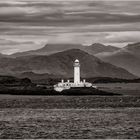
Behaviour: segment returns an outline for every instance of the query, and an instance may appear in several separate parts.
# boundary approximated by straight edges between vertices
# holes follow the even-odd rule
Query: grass
[[[63,139],[70,138],[74,139],[81,138],[119,138],[124,139],[129,138],[136,139],[140,138],[140,123],[139,125],[140,119],[139,117],[140,113],[140,109],[129,108],[131,109],[91,109],[87,110],[83,109],[49,109],[51,110],[45,109],[0,109],[1,114],[0,117],[0,138],[12,139],[13,138],[25,138],[23,139],[30,138],[50,138],[48,139],[55,138]]]
[[[95,84],[98,88],[98,89],[109,92],[118,93],[125,95],[138,96],[140,96],[140,83],[109,83],[105,84]]]
[[[128,107],[140,107],[140,96],[28,96],[4,95],[0,95],[0,108],[30,108],[53,109],[83,109],[102,108],[109,108]]]

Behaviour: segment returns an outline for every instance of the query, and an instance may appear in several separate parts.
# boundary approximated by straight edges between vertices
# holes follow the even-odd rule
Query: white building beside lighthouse
[[[73,66],[74,68],[74,82],[70,82],[68,79],[67,82],[63,82],[65,81],[63,80],[57,84],[55,85],[54,86],[54,90],[58,91],[59,92],[60,92],[67,89],[79,87],[79,88],[82,87],[94,87],[95,88],[91,83],[84,81],[86,80],[80,81],[80,63],[78,59],[77,58],[74,62]]]

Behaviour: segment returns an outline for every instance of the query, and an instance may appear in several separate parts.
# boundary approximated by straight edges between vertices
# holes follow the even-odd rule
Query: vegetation
[[[139,126],[139,120],[140,110],[135,108],[128,109],[124,109],[119,108],[114,110],[115,109],[108,109],[82,110],[68,109],[70,110],[59,110],[55,109],[51,110],[45,109],[41,109],[17,108],[13,109],[0,109],[2,113],[0,116],[0,131],[1,129],[0,138],[3,139],[58,139],[82,139],[80,138],[87,139],[140,139]]]
[[[88,78],[89,81],[95,83],[140,83],[140,78],[138,79],[122,79],[118,78],[104,77],[97,77],[93,78]]]
[[[0,108],[25,108],[40,109],[38,108],[45,109],[73,109],[71,108],[78,109],[91,109],[96,108],[94,109],[101,108],[135,108],[133,107],[139,108],[140,106],[140,96],[20,96],[14,95],[16,96],[8,95],[0,95]]]
[[[140,103],[140,97],[124,96],[88,96],[41,96],[20,96],[0,95],[0,113],[1,111],[0,120],[0,128],[1,132],[0,135],[0,139],[38,139],[52,139],[50,138],[59,139],[64,139],[68,138],[71,139],[84,138],[93,139],[97,138],[99,139],[104,138],[108,139],[114,138],[119,139],[126,139],[130,138],[135,139],[140,139],[139,126],[139,121],[140,109],[139,111]]]
[[[32,84],[31,80],[29,78],[25,78],[21,79],[11,76],[0,76],[0,85],[4,85],[6,86],[10,85],[8,86],[13,85],[20,85],[18,86],[23,85],[28,85]]]

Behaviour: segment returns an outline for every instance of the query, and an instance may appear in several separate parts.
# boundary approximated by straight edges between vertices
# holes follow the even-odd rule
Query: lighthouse
[[[86,87],[84,88],[93,87],[97,88],[91,84],[93,83],[86,82],[85,80],[81,81],[80,80],[80,63],[78,59],[77,58],[74,62],[73,67],[74,65],[74,82],[70,82],[70,80],[66,80],[68,81],[66,82],[63,80],[57,84],[55,85],[54,86],[54,90],[58,92],[62,92],[64,90],[70,90],[72,87],[72,89],[77,88],[79,88]]]
[[[80,64],[78,59],[76,59],[74,63],[74,82],[75,84],[79,84],[80,82]]]

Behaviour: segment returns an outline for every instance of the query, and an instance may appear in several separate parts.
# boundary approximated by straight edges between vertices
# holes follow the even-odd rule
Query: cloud
[[[25,51],[37,49],[42,47],[45,45],[41,42],[37,42],[37,44],[35,41],[31,41],[29,38],[29,40],[25,39],[19,40],[17,35],[17,38],[15,35],[15,39],[10,37],[11,36],[6,36],[8,37],[0,37],[0,49],[1,53],[7,54],[11,54],[13,53]],[[7,38],[8,39],[3,39],[3,38]]]
[[[0,13],[0,21],[2,22],[9,21],[7,22],[12,22],[25,23],[32,24],[35,22],[40,25],[48,24],[51,25],[59,25],[63,24],[64,25],[77,24],[81,23],[82,24],[112,23],[119,23],[136,22],[140,22],[140,16],[138,4],[140,4],[140,1],[139,3],[134,1],[133,4],[133,8],[131,7],[132,3],[130,2],[118,2],[107,2],[99,1],[101,2],[93,1],[71,1],[65,2],[67,1],[40,1],[38,2],[34,0],[35,1],[27,1],[23,3],[23,1],[19,2],[19,4],[16,0],[15,3],[9,2],[8,6],[1,6]]]
[[[127,43],[132,42],[136,42],[140,40],[139,36],[140,26],[140,13],[139,9],[140,5],[140,1],[117,1],[113,0],[111,1],[107,1],[99,0],[101,1],[87,0],[88,1],[80,0],[69,0],[65,1],[61,0],[14,0],[1,0],[0,3],[0,52],[7,53],[22,51],[39,48],[47,43],[76,43],[89,44],[97,42],[104,43],[118,44],[120,46]]]

